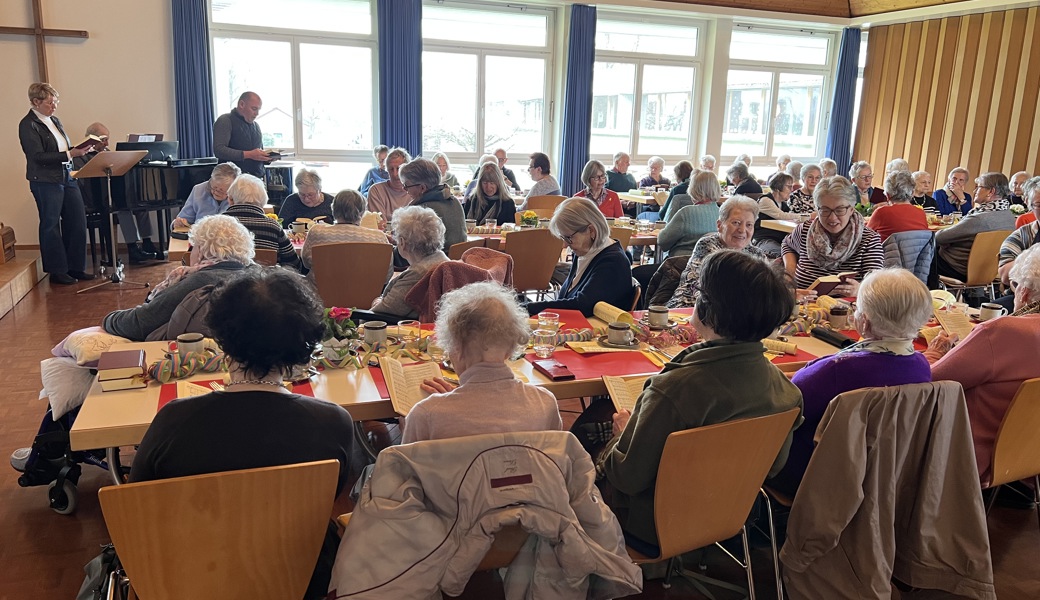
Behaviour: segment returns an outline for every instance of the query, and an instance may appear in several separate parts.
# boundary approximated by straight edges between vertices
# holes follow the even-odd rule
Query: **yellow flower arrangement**
[[[522,213],[521,217],[521,221],[523,225],[533,226],[537,226],[539,221],[539,214],[532,210],[527,210]]]

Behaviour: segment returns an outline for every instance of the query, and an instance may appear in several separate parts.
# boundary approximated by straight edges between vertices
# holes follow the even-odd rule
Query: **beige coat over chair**
[[[491,546],[497,531],[518,524],[531,535],[503,576],[506,599],[601,599],[622,597],[642,591],[641,570],[629,560],[619,524],[594,487],[594,469],[591,459],[571,433],[558,431],[482,435],[393,446],[382,451],[345,530],[333,572],[330,598],[373,599],[405,598],[419,600],[459,595]]]
[[[985,513],[979,488],[968,415],[961,386],[955,382],[940,382],[858,390],[837,396],[829,405],[815,435],[817,446],[795,498],[789,518],[787,540],[781,552],[786,586],[791,600],[826,598],[830,600],[891,598],[893,577],[915,588],[942,590],[968,598],[996,599]]]

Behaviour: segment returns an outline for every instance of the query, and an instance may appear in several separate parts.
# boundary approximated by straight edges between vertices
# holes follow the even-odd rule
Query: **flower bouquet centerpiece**
[[[280,226],[284,228],[283,219],[278,216],[277,214],[273,213],[265,213],[265,216],[277,222]]]
[[[539,222],[539,217],[538,213],[532,210],[527,210],[522,213],[521,218],[521,224],[525,226],[530,226],[534,227],[538,226]]]
[[[323,322],[325,326],[325,333],[322,344],[323,351],[328,359],[340,360],[349,355],[352,349],[352,341],[359,338],[357,326],[351,319],[352,308],[331,307],[324,310]]]
[[[1010,210],[1013,214],[1018,215],[1025,214],[1026,210],[1026,206],[1019,204],[1010,204]]]

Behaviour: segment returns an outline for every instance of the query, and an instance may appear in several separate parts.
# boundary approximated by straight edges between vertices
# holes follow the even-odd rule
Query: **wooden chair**
[[[348,242],[314,246],[312,250],[312,270],[317,289],[326,307],[367,308],[371,306],[372,301],[380,295],[386,283],[392,257],[393,247],[389,244]]]
[[[555,211],[556,207],[564,201],[568,197],[561,195],[541,195],[539,196],[532,196],[527,198],[527,208],[530,210],[534,210],[545,209],[551,211]]]
[[[620,242],[622,248],[626,248],[630,246],[630,241],[634,233],[634,229],[627,227],[610,226],[610,237]]]
[[[520,293],[531,291],[537,292],[539,299],[543,298],[545,292],[549,291],[551,279],[563,247],[563,242],[557,238],[547,229],[528,229],[508,234],[505,252],[513,257],[513,287]]]
[[[633,561],[640,564],[672,560],[664,586],[668,587],[674,564],[683,553],[714,544],[740,534],[743,542],[744,562],[723,549],[725,553],[745,569],[748,585],[748,595],[753,600],[755,595],[745,522],[770,468],[799,413],[796,407],[782,413],[734,421],[672,433],[667,438],[656,478],[654,514],[659,547],[658,557],[645,556],[629,546],[628,552]],[[705,581],[719,587],[744,592],[742,588],[683,569],[679,572],[704,594],[711,597],[700,582]],[[777,594],[783,593],[777,566]],[[778,564],[774,543],[774,566]]]
[[[641,297],[641,287],[638,282],[634,281],[634,290],[633,301],[631,306],[630,311],[634,311],[638,309],[640,297]]]
[[[278,262],[278,251],[271,249],[256,249],[255,251],[254,262],[260,265],[267,266],[277,266]]]
[[[980,233],[976,235],[969,254],[966,282],[952,277],[943,276],[939,277],[941,288],[953,291],[960,300],[965,289],[980,288],[985,288],[991,301],[995,295],[994,284],[998,274],[998,261],[1000,247],[1011,231],[998,230]]]
[[[1036,433],[1040,428],[1040,377],[1022,382],[1001,422],[995,441],[991,465],[992,479],[989,487],[995,488],[987,507],[987,513],[991,509],[1002,486],[1015,481],[1026,479],[1032,479],[1034,483],[1033,499],[1037,504],[1038,523],[1040,520],[1040,437]]]
[[[218,473],[105,487],[98,494],[107,527],[134,591],[147,600],[184,599],[206,600],[303,598],[319,555],[336,492],[339,463],[335,460]]]
[[[447,256],[451,260],[460,260],[463,253],[472,248],[485,247],[485,239],[480,239],[454,244],[448,248]]]

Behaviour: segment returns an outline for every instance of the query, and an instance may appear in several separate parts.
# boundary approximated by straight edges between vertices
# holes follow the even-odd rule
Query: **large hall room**
[[[0,31],[3,202],[0,206],[0,451],[12,457],[0,484],[0,598],[287,599],[520,598],[1040,599],[1040,360],[1040,194],[1040,0],[104,0],[1,0]]]

